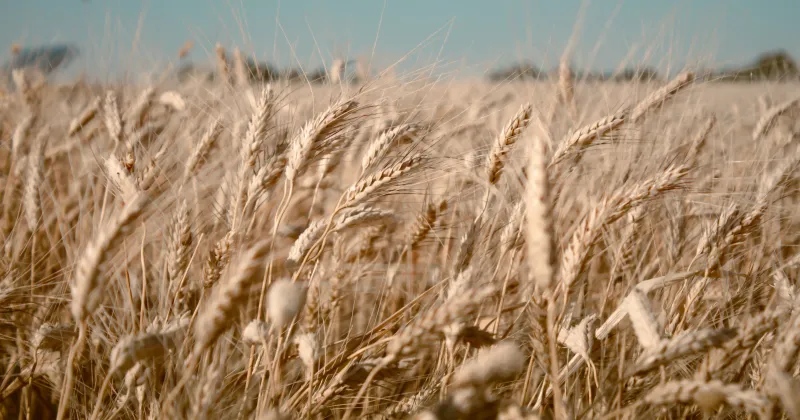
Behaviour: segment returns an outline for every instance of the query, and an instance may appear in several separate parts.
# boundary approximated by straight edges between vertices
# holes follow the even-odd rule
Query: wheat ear
[[[630,121],[635,123],[642,119],[647,112],[651,110],[659,107],[683,89],[691,85],[694,80],[694,74],[690,72],[682,72],[664,86],[653,92],[635,106],[630,113]]]
[[[77,134],[96,117],[100,106],[101,98],[97,95],[76,118],[71,121],[68,130],[68,135],[73,136]]]
[[[266,240],[253,245],[239,256],[236,262],[230,266],[228,276],[219,284],[209,300],[200,311],[195,322],[195,340],[194,357],[198,357],[200,353],[211,345],[213,341],[231,325],[233,316],[241,303],[247,298],[250,287],[259,269],[263,266],[269,248]]]
[[[120,112],[117,95],[114,91],[110,90],[106,92],[104,104],[104,122],[108,133],[112,140],[117,144],[122,140],[123,128],[123,123]]]
[[[662,366],[676,359],[705,352],[710,349],[721,346],[736,335],[736,330],[725,328],[727,329],[703,329],[695,331],[688,331],[667,340],[663,340],[658,344],[645,350],[638,358],[633,368],[629,370],[628,375],[635,375],[644,373],[657,367]]]
[[[766,112],[758,121],[752,133],[753,140],[758,140],[761,136],[766,135],[774,124],[775,120],[781,115],[785,113],[798,104],[800,104],[800,95],[770,108]]]
[[[550,185],[547,168],[547,156],[544,143],[541,138],[537,138],[531,147],[528,168],[528,177],[525,196],[526,214],[526,239],[529,267],[529,279],[536,287],[528,291],[536,290],[540,293],[548,292],[552,286],[557,263],[555,252],[555,241],[551,211]]]
[[[341,100],[331,106],[325,111],[312,120],[305,124],[298,134],[291,140],[287,154],[286,177],[290,183],[294,183],[297,177],[301,175],[308,166],[308,162],[326,146],[324,142],[339,134],[348,116],[357,108],[357,103],[352,100]]]
[[[199,170],[203,164],[203,160],[214,146],[222,131],[222,126],[219,119],[213,119],[209,125],[200,141],[193,150],[185,165],[182,184],[185,184],[189,178]]]
[[[496,138],[487,159],[485,168],[488,182],[493,185],[499,181],[508,154],[513,148],[523,131],[527,128],[530,123],[532,112],[532,108],[529,103],[521,106],[512,119],[505,125],[503,129]]]
[[[593,143],[595,139],[602,137],[620,128],[625,122],[627,118],[626,113],[611,114],[606,116],[573,132],[561,141],[552,156],[549,165],[551,166],[559,163],[566,159],[568,155],[574,149],[578,149],[578,153]]]
[[[755,414],[761,414],[767,405],[767,400],[756,391],[746,390],[735,384],[725,384],[720,381],[703,382],[692,380],[681,380],[664,383],[653,388],[644,398],[645,403],[656,405],[680,403],[693,403],[697,405],[708,415],[713,414],[722,403],[735,407],[745,409]]]
[[[404,124],[389,129],[382,132],[380,136],[370,143],[362,159],[361,164],[362,174],[366,173],[368,169],[372,168],[379,160],[385,156],[393,145],[403,142],[405,139],[413,137],[417,132],[419,128],[415,125],[411,124]]]

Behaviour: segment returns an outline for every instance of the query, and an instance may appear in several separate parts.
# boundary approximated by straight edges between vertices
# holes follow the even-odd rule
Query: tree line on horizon
[[[697,76],[705,81],[726,82],[781,81],[800,81],[800,72],[796,63],[789,53],[783,50],[777,50],[761,54],[749,64],[737,67],[723,68],[718,70],[710,69],[696,71]],[[653,67],[645,66],[627,67],[620,71],[575,71],[575,80],[590,81],[662,81],[668,77],[663,76]],[[551,70],[545,70],[529,62],[521,62],[488,73],[488,79],[495,82],[515,80],[537,80],[558,77],[558,68]]]

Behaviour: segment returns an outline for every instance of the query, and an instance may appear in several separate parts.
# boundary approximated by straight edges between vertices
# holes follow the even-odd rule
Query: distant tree
[[[520,63],[497,71],[495,71],[489,74],[489,78],[491,81],[522,80],[538,79],[544,75],[540,69],[532,64],[528,63]]]
[[[636,68],[628,68],[619,73],[609,72],[580,72],[575,75],[577,80],[586,81],[604,81],[608,80],[625,81],[650,81],[659,79],[659,75],[655,69],[648,67],[640,67]],[[527,80],[540,79],[545,77],[549,77],[556,80],[558,76],[558,68],[554,69],[550,72],[545,72],[533,65],[528,63],[519,63],[490,73],[488,77],[490,81],[499,82],[513,80]]]
[[[34,69],[45,76],[67,67],[79,54],[79,50],[76,46],[69,44],[57,44],[27,48],[16,45],[12,48],[12,56],[0,69],[0,74],[6,75],[8,84],[13,90],[12,75],[14,70]]]
[[[207,81],[212,81],[215,77],[214,71],[206,71],[196,68],[191,62],[187,62],[179,67],[176,73],[179,82],[183,83],[193,79],[201,79]]]
[[[789,75],[798,75],[798,69],[796,64],[790,55],[784,51],[777,51],[764,54],[757,58],[754,66],[759,75],[768,79],[777,79]]]
[[[79,54],[79,50],[76,46],[67,44],[57,44],[44,46],[28,48],[22,48],[18,47],[9,61],[5,63],[3,67],[4,71],[9,72],[19,69],[30,67],[36,68],[45,74],[49,74],[70,64]]]
[[[752,64],[742,67],[723,70],[713,76],[711,80],[729,82],[749,82],[762,80],[783,81],[798,80],[800,73],[794,60],[786,51],[780,50],[765,53],[757,57]]]
[[[267,62],[259,62],[248,56],[245,63],[251,80],[255,81],[266,82],[276,80],[278,79],[279,71],[278,69]]]
[[[654,81],[659,79],[658,72],[654,69],[647,67],[642,67],[638,68],[628,68],[617,74],[614,79],[618,81],[632,81],[641,82]]]
[[[702,69],[696,71],[699,80],[730,82],[748,82],[764,80],[779,81],[800,81],[800,70],[792,57],[785,50],[775,50],[760,55],[749,65],[720,70]],[[632,68],[627,68],[619,72],[607,72],[589,71],[576,74],[576,79],[583,81],[653,81],[660,80],[660,76],[654,68],[644,66]],[[557,73],[557,69],[550,73],[544,72],[532,64],[526,63],[520,63],[492,72],[488,75],[488,79],[495,82],[501,82],[511,80],[525,80],[538,79]]]

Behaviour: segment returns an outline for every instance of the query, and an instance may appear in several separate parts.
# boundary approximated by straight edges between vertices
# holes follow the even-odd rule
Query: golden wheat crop
[[[798,361],[800,354],[800,219],[797,172],[800,155],[799,86],[762,83],[744,86],[701,81],[688,71],[665,83],[576,81],[565,60],[556,80],[496,83],[382,79],[347,85],[339,68],[326,86],[280,81],[267,85],[250,82],[238,49],[230,56],[217,46],[217,78],[148,86],[33,83],[20,71],[12,75],[17,89],[3,97],[0,112],[0,204],[0,418],[180,419],[379,418],[462,419],[675,418],[704,416],[800,419]],[[767,94],[774,107],[759,107],[759,95]]]

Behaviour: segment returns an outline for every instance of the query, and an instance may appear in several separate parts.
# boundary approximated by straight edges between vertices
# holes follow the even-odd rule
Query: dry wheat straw
[[[182,279],[184,273],[188,266],[193,237],[191,226],[189,209],[185,200],[181,200],[172,217],[172,222],[170,227],[166,258],[168,279],[172,284],[174,300],[182,309],[185,305],[186,291],[186,286]]]
[[[36,331],[31,341],[32,347],[37,350],[41,350],[60,351],[67,346],[71,339],[75,337],[75,326],[71,324],[59,324],[43,323]]]
[[[797,398],[800,393],[800,382],[789,374],[772,370],[769,374],[769,386],[766,391],[771,395],[777,396],[790,419],[795,420],[800,419],[800,399]]]
[[[612,223],[624,216],[633,208],[666,192],[679,188],[683,179],[688,175],[689,168],[681,165],[670,166],[670,167],[648,180],[621,188],[599,203],[585,216],[576,229],[567,249],[562,256],[560,276],[560,280],[565,286],[569,286],[576,281],[584,270],[591,249],[598,239],[601,227]]]
[[[124,374],[137,363],[163,357],[172,349],[177,348],[176,335],[176,331],[170,330],[162,332],[145,333],[123,337],[113,348],[110,353],[110,368],[111,372]]]
[[[690,143],[690,149],[686,159],[687,164],[691,165],[695,165],[699,154],[705,145],[710,134],[714,128],[717,121],[714,115],[708,117],[692,139]]]
[[[247,65],[246,60],[238,47],[235,47],[233,53],[233,66],[234,78],[235,86],[241,88],[249,85],[250,76],[249,75],[249,70],[247,69]]]
[[[245,214],[249,215],[252,211],[269,198],[271,190],[278,182],[286,167],[286,160],[284,156],[280,155],[276,155],[269,158],[251,178],[247,188],[247,201],[245,207]]]

